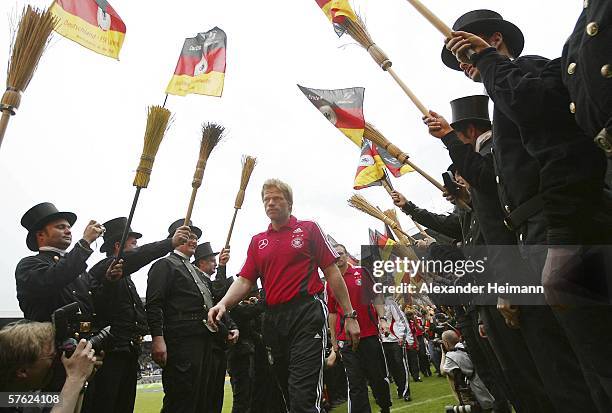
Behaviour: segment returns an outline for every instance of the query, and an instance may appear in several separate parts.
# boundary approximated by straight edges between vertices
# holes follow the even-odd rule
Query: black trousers
[[[208,397],[208,401],[206,411],[212,413],[222,413],[224,395],[225,379],[227,368],[227,359],[225,350],[217,345],[213,344],[211,361],[209,373],[210,374],[209,389],[210,396]]]
[[[372,336],[361,339],[357,351],[353,351],[351,346],[345,342],[340,350],[348,379],[349,397],[348,412],[361,413],[371,412],[367,386],[369,384],[377,404],[382,408],[389,408],[391,404],[390,390],[386,365],[382,346],[377,336]]]
[[[228,359],[228,371],[230,375],[230,379],[233,395],[232,413],[251,413],[250,407],[253,394],[253,387],[255,371],[254,360],[254,353],[245,353],[243,354],[232,354]]]
[[[408,365],[402,349],[397,342],[382,342],[388,368],[397,386],[398,394],[399,398],[409,397],[410,395],[409,378],[408,380],[409,372]]]
[[[465,313],[457,313],[457,327],[461,332],[461,334],[467,345],[467,350],[475,368],[483,382],[495,399],[493,410],[497,413],[511,413],[510,402],[513,398],[510,388],[507,384],[498,361],[487,339],[480,337],[478,322],[478,314],[475,308]]]
[[[503,318],[495,306],[479,306],[478,309],[485,326],[486,333],[490,344],[500,364],[506,383],[510,386],[513,397],[511,401],[517,413],[551,413],[556,412],[545,390],[540,376],[521,330],[517,330],[508,328]]]
[[[593,363],[587,361],[588,355],[582,354],[591,350],[591,354],[604,344],[595,338],[590,346],[581,346],[585,341],[581,336],[594,337],[588,326],[593,317],[580,317],[571,322],[572,316],[566,316],[572,312],[558,311],[556,315],[548,305],[520,306],[521,327],[547,392],[557,412],[570,412],[578,410],[598,411],[595,400],[599,398],[599,411],[610,412],[612,405],[606,397],[602,407],[600,383],[592,379],[594,368],[599,365],[610,366],[607,356]],[[521,253],[526,263],[531,268],[535,281],[539,281],[546,260],[547,248],[543,246],[521,247]],[[603,356],[609,353],[608,348],[599,354]],[[604,313],[600,313],[596,319],[600,319]],[[612,375],[612,369],[608,368],[608,373]],[[583,311],[583,307],[578,306],[579,311]],[[579,359],[583,360],[582,366]]]
[[[419,364],[420,370],[424,375],[428,377],[432,375],[430,367],[430,363],[429,359],[427,355],[427,348],[424,336],[419,336],[417,339],[419,347],[418,352]]]
[[[162,373],[162,381],[165,394],[163,400],[162,413],[209,413],[209,400],[211,393],[209,389],[210,375],[210,369],[212,361],[212,339],[210,335],[197,335],[184,337],[166,339],[167,351],[167,363]]]
[[[418,350],[410,348],[406,348],[405,350],[409,368],[410,373],[414,381],[420,380],[420,370],[419,363]]]
[[[264,315],[263,334],[265,343],[269,350],[271,363],[286,403],[291,413],[318,413],[320,409],[323,387],[323,368],[327,335],[327,307],[320,299],[312,297],[300,298],[270,309]]]
[[[103,365],[98,369],[92,380],[89,384],[84,399],[82,411],[85,413],[105,413],[109,412],[122,413],[132,413],[134,409],[135,398],[136,394],[137,376],[139,368],[138,361],[138,355],[135,351],[131,351],[126,349],[126,351],[111,351],[106,354],[103,361]]]
[[[287,409],[285,401],[278,382],[275,378],[275,374],[270,363],[271,357],[262,340],[257,339],[253,341],[255,345],[254,364],[255,368],[252,395],[250,407],[250,413],[286,413]]]

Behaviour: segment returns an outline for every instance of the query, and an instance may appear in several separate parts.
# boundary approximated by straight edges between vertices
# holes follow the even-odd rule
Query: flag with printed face
[[[325,117],[357,146],[361,147],[365,124],[363,112],[363,105],[365,88],[359,87],[331,90],[308,88],[298,85],[300,89],[309,100]]]
[[[117,59],[119,55],[126,33],[126,26],[118,14],[106,0],[55,0],[50,9],[51,13],[57,18],[58,22],[55,31],[61,35],[82,45],[100,54]]]
[[[183,96],[190,94],[197,94],[221,97],[223,90],[226,65],[226,52],[227,38],[225,32],[216,27],[206,32],[199,33],[194,37],[185,39],[174,73],[166,89],[167,94]]]
[[[336,33],[339,37],[345,33],[345,29],[341,25],[347,17],[356,22],[357,17],[348,0],[315,0],[324,13],[333,25]]]

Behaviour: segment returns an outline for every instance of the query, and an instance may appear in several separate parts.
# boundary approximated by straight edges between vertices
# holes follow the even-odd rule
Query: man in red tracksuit
[[[343,278],[336,264],[338,257],[320,228],[315,222],[299,220],[292,215],[293,193],[288,184],[276,179],[269,179],[264,183],[261,194],[266,213],[270,220],[269,229],[254,236],[248,248],[246,262],[224,297],[209,311],[208,321],[215,325],[227,310],[242,300],[252,289],[258,278],[262,279],[267,307],[263,328],[263,336],[271,364],[290,413],[319,413],[322,393],[323,368],[327,338],[327,308],[319,296],[325,290],[317,269],[321,269],[327,281],[345,312],[345,328],[351,344],[356,348],[359,342],[359,326]]]
[[[326,290],[329,312],[329,323],[331,327],[331,334],[332,346],[336,352],[340,351],[348,379],[349,395],[348,412],[365,413],[371,412],[368,394],[367,384],[369,383],[377,404],[381,407],[381,413],[389,412],[391,401],[387,368],[382,346],[378,333],[389,334],[389,325],[385,316],[384,303],[384,297],[379,297],[380,301],[373,305],[373,282],[366,270],[360,267],[353,267],[348,264],[346,248],[339,243],[335,248],[339,256],[337,264],[342,274],[348,290],[351,303],[356,312],[361,332],[359,348],[355,351],[348,343],[343,326],[344,314],[335,297],[333,292],[328,283]]]

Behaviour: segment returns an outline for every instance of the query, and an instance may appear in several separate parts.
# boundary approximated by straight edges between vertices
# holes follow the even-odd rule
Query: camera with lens
[[[80,311],[78,303],[74,302],[55,310],[52,315],[52,320],[55,331],[55,336],[56,346],[60,353],[65,352],[67,357],[70,357],[76,348],[79,340],[84,339],[90,342],[96,354],[107,348],[111,345],[113,337],[110,331],[110,325],[100,330],[94,330],[91,320],[84,320]]]
[[[454,385],[455,391],[459,400],[459,405],[453,406],[445,406],[445,413],[480,413],[482,410],[470,386],[470,379],[462,373],[460,369],[456,368],[451,371],[454,381]]]

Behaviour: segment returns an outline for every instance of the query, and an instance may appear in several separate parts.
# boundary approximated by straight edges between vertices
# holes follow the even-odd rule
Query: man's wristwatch
[[[357,319],[357,312],[358,311],[354,310],[353,311],[343,315],[343,320],[350,319]]]
[[[378,319],[380,320],[384,320],[384,321],[388,322],[388,320],[386,316],[379,316]]]

